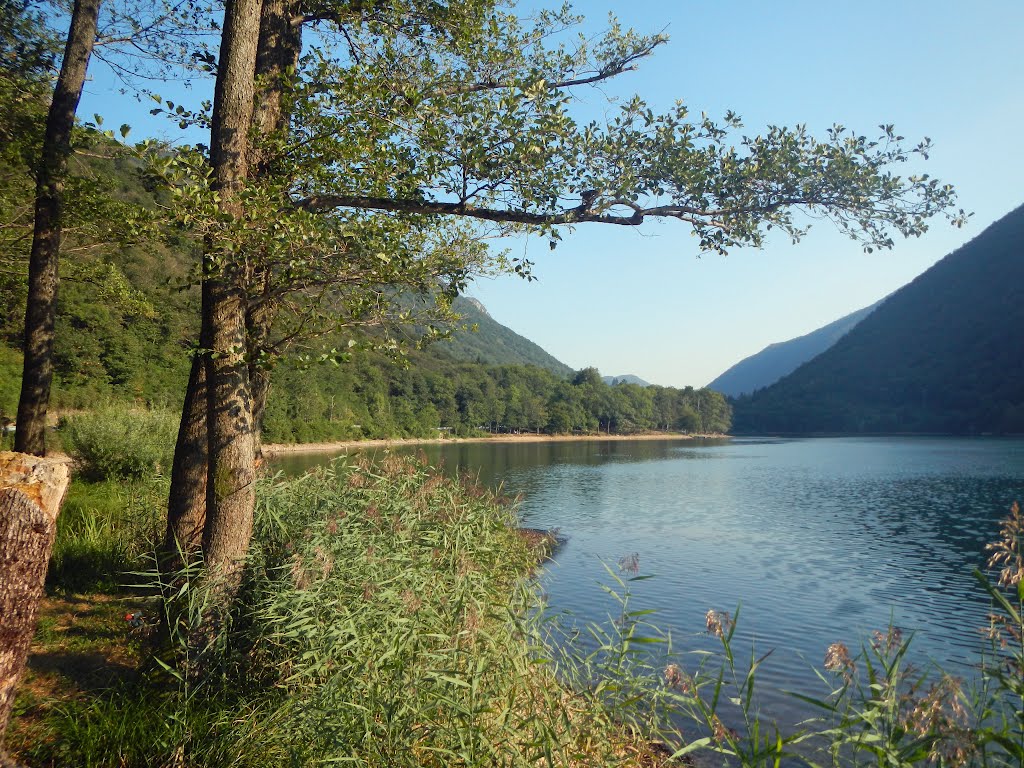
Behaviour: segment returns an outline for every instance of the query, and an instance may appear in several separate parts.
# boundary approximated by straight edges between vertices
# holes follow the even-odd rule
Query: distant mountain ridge
[[[738,397],[769,386],[832,346],[877,307],[881,302],[858,310],[812,332],[786,341],[771,344],[759,352],[744,359],[731,367],[708,384],[708,388],[722,393],[730,397]]]
[[[637,376],[632,374],[625,374],[627,375],[611,376],[601,376],[604,383],[612,386],[625,383],[634,384],[644,387],[649,387],[651,384]]]
[[[1021,351],[1024,334],[1024,208],[1020,206],[888,298],[835,345],[772,386],[736,401],[734,431],[749,433],[938,433],[967,434],[1024,432],[1024,355]]]
[[[477,326],[476,332],[469,328],[456,330],[451,339],[433,345],[432,350],[459,361],[470,362],[481,362],[488,365],[535,365],[560,375],[568,376],[574,371],[535,343],[506,327],[492,318],[482,303],[472,298],[460,296],[454,301],[454,308],[462,317],[462,325]]]

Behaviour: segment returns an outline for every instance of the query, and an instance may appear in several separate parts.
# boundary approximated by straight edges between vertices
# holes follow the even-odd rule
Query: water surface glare
[[[429,461],[479,474],[481,481],[523,496],[519,514],[525,527],[558,528],[568,541],[543,575],[550,609],[587,621],[604,621],[615,608],[599,585],[610,583],[602,562],[614,567],[621,557],[637,552],[641,573],[655,578],[633,584],[635,607],[658,609],[652,621],[673,633],[677,647],[707,647],[703,618],[708,609],[741,611],[738,639],[741,658],[753,644],[758,655],[773,649],[760,678],[769,689],[795,689],[821,696],[827,691],[814,675],[830,642],[845,641],[853,650],[891,622],[914,635],[913,656],[920,667],[933,660],[948,670],[969,675],[969,666],[977,661],[989,607],[971,573],[984,562],[983,544],[993,539],[1013,500],[1024,500],[1024,441],[1013,439],[901,438],[821,438],[785,440],[623,441],[424,445]],[[765,691],[762,703],[783,716],[794,708],[791,698]],[[291,471],[325,456],[278,459]]]

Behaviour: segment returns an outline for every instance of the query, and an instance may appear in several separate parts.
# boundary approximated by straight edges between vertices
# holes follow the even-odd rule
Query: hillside
[[[455,309],[462,318],[462,324],[470,327],[456,331],[453,338],[435,345],[436,352],[462,362],[479,362],[488,365],[533,365],[567,377],[573,370],[549,354],[538,345],[494,320],[483,305],[475,299],[459,296],[454,303]]]
[[[808,334],[786,341],[774,343],[731,367],[711,382],[708,387],[731,397],[738,397],[769,386],[832,346],[877,307],[878,303],[856,311]]]
[[[1024,205],[1010,213],[898,291],[832,347],[774,385],[735,402],[735,431],[749,433],[896,433],[915,432],[963,434],[1024,432],[1024,356],[1020,352],[1024,329]]]

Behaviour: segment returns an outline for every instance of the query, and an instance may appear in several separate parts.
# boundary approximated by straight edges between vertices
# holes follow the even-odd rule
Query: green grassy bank
[[[217,641],[198,683],[179,674],[189,659],[177,632],[162,638],[155,620],[163,608],[150,589],[125,590],[124,579],[146,582],[144,571],[158,526],[162,484],[157,480],[75,482],[66,506],[50,572],[51,587],[8,747],[20,759],[32,766],[305,766],[338,761],[370,766],[613,765],[656,764],[656,752],[590,691],[571,691],[556,678],[560,664],[543,643],[534,610],[538,598],[527,576],[538,560],[517,530],[514,512],[487,491],[446,480],[405,459],[391,458],[377,464],[340,464],[286,483],[262,484],[253,552],[238,603],[223,613]],[[185,590],[172,607],[180,618],[204,599],[199,589]],[[141,611],[145,625],[133,628],[122,615]]]

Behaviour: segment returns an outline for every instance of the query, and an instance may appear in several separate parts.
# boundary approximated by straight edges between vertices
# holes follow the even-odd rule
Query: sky
[[[766,125],[805,125],[818,137],[836,122],[870,137],[886,122],[911,141],[930,136],[935,146],[928,162],[907,171],[924,171],[957,187],[960,206],[974,214],[967,227],[959,230],[938,219],[921,239],[897,240],[895,249],[870,254],[823,222],[813,222],[810,234],[795,246],[784,236],[771,237],[763,249],[735,249],[726,256],[700,253],[685,223],[652,221],[639,228],[580,225],[551,252],[545,239],[523,237],[503,242],[513,256],[525,256],[535,263],[533,283],[512,276],[475,281],[467,293],[481,301],[496,320],[525,336],[574,369],[593,365],[609,375],[633,374],[663,386],[703,386],[737,362],[772,343],[800,336],[891,294],[1024,201],[1024,153],[1020,149],[1024,110],[1024,4],[1018,0],[899,0],[828,3],[797,0],[673,0],[579,0],[573,9],[586,17],[584,32],[596,34],[607,25],[609,12],[639,32],[666,32],[671,39],[634,71],[598,88],[578,91],[580,113],[614,113],[616,102],[638,93],[657,111],[666,111],[680,98],[693,113],[719,117],[731,108],[742,116],[745,134],[761,133]],[[103,112],[108,124],[132,123],[134,138],[163,131],[146,114],[153,104],[140,104],[136,114],[109,115],[111,79],[99,64],[83,98],[80,115]],[[523,14],[542,5],[532,0],[518,5]]]

